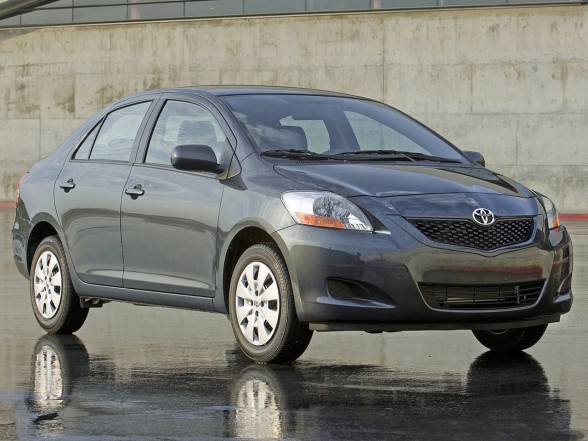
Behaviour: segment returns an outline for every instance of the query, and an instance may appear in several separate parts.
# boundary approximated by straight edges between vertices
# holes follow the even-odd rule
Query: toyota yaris
[[[313,331],[388,331],[469,329],[490,350],[509,352],[527,349],[540,339],[549,323],[557,322],[571,307],[572,244],[552,202],[546,197],[485,168],[482,154],[462,151],[414,119],[382,103],[364,98],[313,90],[259,87],[208,87],[150,91],[122,99],[104,109],[76,130],[55,152],[35,164],[20,181],[13,235],[14,258],[19,271],[30,280],[31,301],[36,320],[49,333],[73,333],[82,326],[90,308],[117,301],[228,313],[237,342],[245,354],[257,362],[289,362],[299,357],[309,344]]]

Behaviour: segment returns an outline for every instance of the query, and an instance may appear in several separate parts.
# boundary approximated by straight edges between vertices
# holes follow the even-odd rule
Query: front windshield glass
[[[423,126],[399,112],[381,103],[360,99],[326,96],[283,94],[261,94],[259,95],[236,95],[219,97],[227,104],[246,131],[257,148],[263,152],[282,150],[294,150],[326,155],[377,155],[393,154],[399,152],[413,154],[422,157],[430,156],[466,162],[462,156],[451,146]]]

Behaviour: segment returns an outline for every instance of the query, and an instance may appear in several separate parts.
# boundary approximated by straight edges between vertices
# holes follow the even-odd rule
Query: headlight
[[[328,192],[287,192],[282,195],[282,200],[287,209],[294,219],[300,224],[329,228],[348,229],[367,231],[373,231],[371,224],[363,213],[356,205],[344,198],[336,194]]]
[[[543,203],[544,207],[546,211],[549,229],[554,229],[559,227],[560,223],[557,210],[554,203],[548,198],[542,195],[538,195]]]

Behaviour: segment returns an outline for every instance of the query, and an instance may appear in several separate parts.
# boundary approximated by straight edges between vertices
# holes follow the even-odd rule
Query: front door
[[[211,112],[197,103],[170,98],[165,103],[158,117],[147,145],[143,160],[134,165],[123,195],[121,213],[121,226],[124,262],[124,286],[128,288],[211,297],[215,294],[215,263],[217,256],[217,222],[223,190],[222,182],[212,173],[185,172],[174,169],[171,165],[171,152],[176,145],[207,145],[213,148],[218,159],[224,149],[231,149],[221,125]]]

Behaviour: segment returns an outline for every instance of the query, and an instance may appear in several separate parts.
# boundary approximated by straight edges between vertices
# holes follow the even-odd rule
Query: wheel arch
[[[227,240],[228,244],[225,248],[224,256],[221,260],[222,269],[219,280],[221,285],[219,290],[222,294],[222,304],[216,303],[218,312],[228,313],[229,307],[228,303],[231,277],[235,266],[239,258],[247,248],[253,245],[261,243],[269,243],[276,246],[286,263],[291,281],[297,315],[300,316],[301,301],[298,289],[298,284],[295,279],[295,273],[292,269],[287,248],[277,233],[270,234],[262,227],[258,225],[247,225],[238,230]]]
[[[27,241],[26,259],[26,264],[27,272],[30,272],[33,257],[39,245],[46,237],[53,236],[59,236],[63,245],[63,241],[60,236],[56,227],[49,221],[45,219],[38,222],[32,228]]]
[[[222,285],[223,305],[226,311],[228,311],[228,302],[231,276],[234,268],[239,258],[247,248],[255,244],[262,243],[275,243],[270,234],[264,229],[258,226],[248,225],[236,232],[229,242],[222,261],[222,268],[221,277]]]

